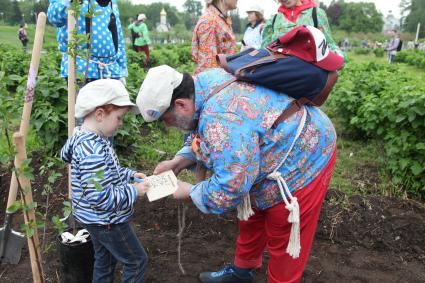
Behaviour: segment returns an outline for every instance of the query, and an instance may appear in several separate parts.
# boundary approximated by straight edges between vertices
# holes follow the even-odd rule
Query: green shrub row
[[[56,156],[67,138],[67,81],[60,76],[60,65],[61,55],[57,50],[49,49],[42,55],[39,69],[34,101],[32,106],[31,127],[36,131],[37,139],[41,149],[49,156]],[[7,45],[0,44],[0,121],[10,123],[15,128],[19,121],[22,112],[23,100],[31,56],[22,52],[21,49],[14,49]],[[156,66],[162,64],[167,64],[176,68],[181,71],[193,72],[194,64],[190,60],[190,46],[168,46],[153,48],[152,62],[151,66]],[[116,136],[116,145],[119,150],[128,150],[134,148],[142,127],[147,127],[140,116],[126,115],[126,122],[124,126]],[[128,67],[127,88],[134,102],[141,84],[146,74],[142,62],[144,62],[144,53],[137,53],[128,49]],[[149,125],[149,130],[161,130],[161,126],[155,124]]]
[[[391,177],[393,185],[406,192],[418,195],[425,196],[425,84],[421,81],[409,77],[394,66],[372,63],[358,65],[351,63],[342,71],[341,76],[331,95],[328,103],[331,114],[341,117],[344,131],[366,138],[376,138],[382,141],[385,154],[385,168]]]
[[[425,53],[424,51],[416,50],[403,50],[399,52],[398,52],[395,58],[395,62],[399,62],[406,63],[410,65],[415,66],[422,69],[425,69]]]
[[[381,48],[372,49],[368,48],[354,48],[353,51],[356,55],[367,55],[371,53],[372,53],[377,57],[383,57],[385,53],[385,50]]]

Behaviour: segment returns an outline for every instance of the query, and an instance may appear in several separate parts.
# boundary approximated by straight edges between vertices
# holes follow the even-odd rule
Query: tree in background
[[[12,8],[11,1],[9,0],[0,0],[0,12],[2,16],[0,19],[1,20],[5,22],[8,22],[9,18],[11,14]]]
[[[400,6],[402,10],[403,14],[408,13],[404,20],[403,27],[404,30],[409,32],[416,33],[417,29],[417,25],[420,21],[421,24],[419,37],[425,37],[425,0],[405,0],[400,2]]]
[[[191,16],[187,17],[184,17],[184,19],[185,25],[188,30],[193,30],[194,27],[199,17],[201,16],[202,12],[202,4],[200,1],[192,0],[186,0],[186,1],[183,6],[186,13],[187,14]]]
[[[237,34],[242,33],[243,31],[241,25],[241,21],[237,8],[234,12],[230,12],[230,16],[232,20],[232,28],[234,33]]]
[[[342,9],[343,13],[339,18],[339,22],[338,26],[339,28],[348,32],[381,32],[384,24],[383,15],[379,12],[378,12],[374,3],[368,3],[364,2],[356,3],[346,3],[342,0],[338,2]]]
[[[172,27],[180,22],[180,17],[177,8],[167,3],[153,3],[149,5],[139,4],[141,5],[133,5],[130,0],[119,0],[118,4],[120,12],[120,19],[124,26],[130,24],[130,19],[136,19],[138,14],[143,13],[146,15],[147,19],[145,22],[151,31],[156,28],[156,24],[160,22],[160,13],[163,7],[167,14],[167,21]]]
[[[11,9],[11,13],[10,17],[8,17],[10,23],[17,24],[22,23],[22,13],[17,0],[15,0],[12,2]]]
[[[339,2],[332,1],[327,9],[325,10],[327,14],[329,21],[332,27],[334,26],[338,26],[339,24],[339,20],[342,14],[343,14],[343,10]]]

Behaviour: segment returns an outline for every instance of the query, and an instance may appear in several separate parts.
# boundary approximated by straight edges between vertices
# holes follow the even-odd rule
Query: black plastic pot
[[[86,243],[77,243],[65,244],[61,242],[60,234],[57,238],[58,244],[60,272],[61,282],[68,283],[88,283],[92,282],[93,273],[94,257],[94,252],[92,244],[90,237],[88,238]],[[71,232],[71,229],[68,229],[67,232]]]

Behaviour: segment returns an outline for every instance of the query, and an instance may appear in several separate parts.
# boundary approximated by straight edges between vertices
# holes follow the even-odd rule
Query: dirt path
[[[355,196],[347,199],[341,192],[331,190],[323,207],[317,233],[308,264],[303,277],[303,282],[425,282],[425,207],[417,202],[379,197],[365,197]],[[182,263],[188,275],[182,276],[177,263],[177,202],[170,199],[150,203],[146,200],[139,201],[133,222],[136,231],[149,254],[149,266],[144,282],[152,283],[181,282],[186,283],[197,282],[197,274],[202,271],[214,270],[223,264],[231,262],[233,257],[234,242],[237,234],[236,217],[232,214],[221,216],[203,216],[192,204],[187,204],[186,225],[182,248]],[[17,266],[0,265],[0,282],[32,282],[28,253],[25,247],[21,261]],[[49,226],[47,237],[49,243],[53,244],[50,249],[43,257],[46,282],[58,282],[58,256],[55,250],[55,231]],[[0,194],[0,222],[4,220],[4,208],[7,198],[5,193],[8,189],[9,175],[0,172],[1,181]],[[266,273],[267,253],[264,254],[264,266],[255,272],[255,282],[266,282]],[[56,198],[50,209],[59,212],[64,196],[64,190],[54,192]],[[36,190],[35,198],[42,204],[41,187],[43,177],[39,177],[32,187]],[[63,179],[57,187],[64,187],[67,179]]]

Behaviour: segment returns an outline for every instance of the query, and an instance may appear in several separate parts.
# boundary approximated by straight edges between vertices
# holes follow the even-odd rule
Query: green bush
[[[399,62],[406,63],[410,65],[415,66],[421,69],[425,69],[425,53],[424,51],[416,50],[403,50],[399,52],[398,52],[395,58],[395,62]]]
[[[67,137],[67,81],[60,76],[60,69],[61,53],[52,47],[47,49],[41,58],[30,123],[31,127],[37,134],[39,146],[46,155],[53,156],[58,154]],[[0,108],[1,112],[0,121],[13,123],[10,127],[15,128],[19,121],[22,110],[24,95],[31,56],[20,49],[15,49],[0,43]],[[155,47],[152,53],[152,66],[167,64],[176,68],[180,71],[185,71],[191,73],[194,69],[194,65],[191,61],[190,45],[168,45]],[[133,101],[135,101],[138,91],[146,74],[142,66],[145,59],[144,53],[138,53],[132,50],[127,50],[127,57],[128,67],[127,88]],[[137,142],[140,136],[140,127],[146,127],[141,118],[126,114],[126,122],[123,127],[116,135],[116,145],[119,150],[134,150],[137,146]]]
[[[393,66],[371,63],[362,65],[350,64],[342,71],[340,80],[329,99],[330,108],[334,115],[341,117],[344,129],[366,138],[376,138],[382,140],[384,147],[387,172],[391,175],[394,186],[401,188],[410,193],[417,195],[425,196],[425,86],[423,82],[409,77],[404,73]]]
[[[383,57],[385,53],[385,50],[380,48],[377,48],[373,50],[373,54],[374,53],[376,57]]]
[[[367,48],[354,48],[353,50],[356,55],[366,55],[371,53],[371,49]]]

